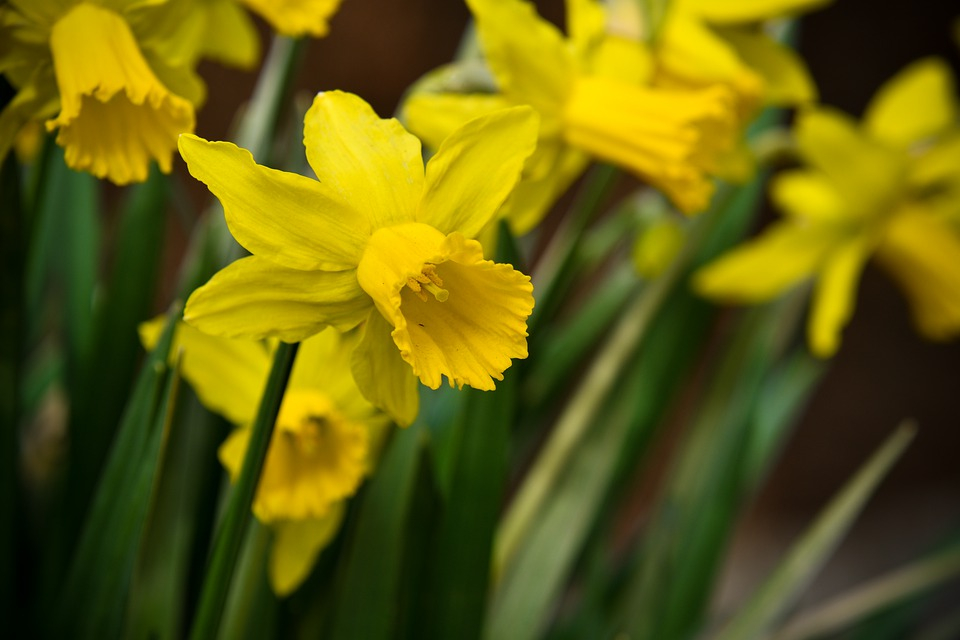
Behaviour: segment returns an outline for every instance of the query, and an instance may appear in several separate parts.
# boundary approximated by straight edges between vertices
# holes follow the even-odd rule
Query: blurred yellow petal
[[[539,122],[538,116],[531,108],[523,106],[500,111],[472,120],[452,133],[441,145],[426,167],[424,190],[415,221],[428,224],[445,234],[457,231],[468,237],[474,237],[491,220],[519,180],[525,161],[535,149]]]
[[[807,323],[808,339],[812,351],[815,355],[825,358],[834,355],[840,344],[841,332],[853,313],[857,295],[857,284],[860,274],[873,246],[868,237],[865,235],[848,242],[839,247],[828,256],[824,263],[814,288],[811,313]]]
[[[893,216],[877,253],[880,264],[898,282],[909,301],[913,318],[918,330],[928,338],[936,340],[945,340],[960,334],[960,240],[955,229],[934,217],[921,212]]]
[[[744,23],[757,22],[800,14],[814,10],[831,3],[831,0],[677,0],[677,4],[683,7],[683,9],[696,14],[712,22],[721,23]]]
[[[584,152],[557,144],[551,145],[541,143],[527,162],[524,171],[524,176],[505,202],[501,211],[501,216],[508,221],[514,234],[519,236],[527,233],[537,226],[547,213],[549,209],[583,172],[589,163],[589,157]]]
[[[449,93],[434,94],[428,93],[415,93],[404,102],[402,116],[408,129],[417,136],[430,148],[435,150],[451,133],[471,120],[501,109],[511,106],[505,98],[497,94],[468,94],[464,95]]]
[[[803,60],[794,50],[779,43],[763,33],[731,28],[723,30],[722,34],[743,62],[754,72],[758,74],[764,83],[763,96],[766,103],[774,105],[795,105],[815,101],[817,97],[817,90]]]
[[[27,85],[12,98],[0,112],[0,163],[4,159],[16,142],[18,134],[31,119],[46,117],[57,110],[59,103],[55,91],[52,95],[43,91],[42,85],[32,83]]]
[[[903,186],[906,173],[906,158],[893,150],[884,147],[872,141],[862,133],[853,119],[840,111],[823,106],[800,113],[795,124],[795,136],[799,151],[807,162],[826,176],[845,200],[851,214],[860,217],[875,215],[888,203],[896,198]]]
[[[771,300],[793,286],[815,274],[831,250],[843,240],[828,229],[799,225],[788,222],[773,223],[762,235],[731,250],[695,273],[692,280],[693,287],[700,295],[719,300],[738,303],[756,303]]]
[[[228,65],[251,70],[257,65],[260,55],[260,38],[255,26],[249,16],[235,0],[207,0],[206,13],[207,28],[201,44],[200,55]]]
[[[419,409],[418,382],[410,367],[402,358],[391,336],[393,328],[377,310],[372,310],[362,329],[362,338],[354,353],[352,361],[352,371],[358,386],[364,395],[371,403],[387,412],[401,426],[409,426],[416,417]]]
[[[864,118],[865,128],[877,139],[899,147],[906,148],[942,132],[958,121],[956,91],[951,71],[946,62],[938,58],[928,58],[912,63],[883,85],[870,103]]]
[[[604,5],[597,0],[566,0],[566,27],[571,41],[582,57],[599,41],[606,35],[607,17]]]
[[[359,261],[366,238],[366,229],[353,210],[331,186],[306,177],[257,165],[249,151],[227,142],[209,142],[190,134],[180,138],[180,150],[192,175],[205,184],[222,203],[230,231],[240,244],[256,255],[293,269],[344,268],[354,267]]]
[[[637,273],[644,278],[654,278],[664,271],[672,262],[683,246],[686,238],[684,229],[676,219],[669,217],[665,217],[654,222],[644,229],[635,242],[631,255]]]
[[[405,130],[396,119],[380,119],[369,105],[358,96],[337,91],[318,93],[304,119],[304,142],[307,158],[319,180],[329,192],[337,194],[355,210],[353,224],[367,235],[380,227],[412,220],[423,188],[423,166],[420,141]]]
[[[341,330],[352,328],[361,322],[370,308],[370,301],[357,282],[355,271],[330,272],[287,269],[257,256],[250,256],[236,261],[220,271],[189,297],[184,314],[184,320],[204,332],[231,337],[265,338],[274,337],[289,342],[300,341],[331,325]]]
[[[157,161],[162,171],[169,172],[178,134],[194,130],[194,109],[188,101],[170,92],[157,78],[145,60],[128,25],[120,15],[89,3],[81,3],[74,7],[55,23],[50,33],[50,45],[60,91],[61,110],[58,116],[46,124],[49,130],[59,129],[57,142],[65,148],[65,160],[71,168],[86,171],[119,184],[146,180],[151,159]]]
[[[772,180],[770,187],[771,199],[781,211],[791,218],[820,222],[839,221],[846,217],[846,203],[831,182],[822,175],[812,171],[801,169],[782,171]]]
[[[621,37],[609,36],[600,43],[593,56],[591,68],[592,74],[633,84],[647,84],[652,76],[654,68],[654,59],[652,53],[648,47],[638,42]]]
[[[707,173],[716,168],[718,156],[732,147],[736,124],[731,93],[719,86],[694,92],[674,92],[644,88],[603,78],[580,77],[564,112],[564,136],[568,143],[599,158],[628,168],[636,175],[662,190],[681,211],[689,214],[701,211],[708,206],[714,187]]]
[[[306,35],[317,37],[325,36],[329,30],[329,20],[338,8],[341,0],[239,0],[246,6],[263,17],[280,34],[295,37],[300,37]]]
[[[475,18],[484,54],[495,76],[501,91],[516,103],[525,103],[534,106],[545,121],[549,121],[559,114],[575,70],[573,57],[558,29],[538,15],[533,4],[524,0],[466,0]]]
[[[268,565],[268,577],[272,589],[277,596],[283,597],[295,591],[309,575],[319,554],[329,543],[340,528],[345,510],[345,506],[342,502],[332,506],[327,516],[317,519],[278,522],[273,524],[273,542]]]

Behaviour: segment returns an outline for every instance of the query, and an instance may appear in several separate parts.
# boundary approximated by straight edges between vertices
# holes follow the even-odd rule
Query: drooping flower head
[[[410,424],[417,412],[417,379],[436,389],[445,375],[451,384],[492,390],[513,358],[526,358],[526,320],[534,306],[529,278],[508,265],[484,260],[481,245],[472,238],[491,220],[517,181],[524,162],[535,147],[537,116],[529,107],[508,108],[471,121],[450,135],[424,169],[419,141],[393,119],[383,120],[359,97],[336,91],[319,94],[305,117],[304,141],[308,160],[318,180],[257,166],[249,153],[229,143],[211,143],[194,136],[181,136],[180,149],[192,175],[206,184],[224,205],[227,223],[234,237],[253,254],[224,268],[188,299],[184,318],[205,332],[225,335],[300,341],[329,325],[345,330],[363,324],[363,337],[353,356],[353,373],[364,395],[403,424]]]
[[[57,130],[57,143],[64,147],[67,165],[120,184],[145,180],[151,160],[157,162],[162,170],[168,173],[178,134],[194,130],[194,105],[202,99],[203,87],[183,53],[185,31],[179,17],[187,14],[185,1],[147,2],[132,0],[12,0],[0,10],[0,70],[19,91],[0,116],[0,158],[7,154],[19,128],[29,119],[45,119],[48,130]]]
[[[683,211],[690,214],[706,208],[712,191],[710,176],[719,153],[732,146],[734,119],[731,94],[722,86],[692,90],[663,90],[650,87],[653,69],[650,51],[639,42],[606,34],[603,7],[595,0],[572,0],[568,4],[569,38],[537,15],[533,5],[522,0],[468,0],[486,61],[496,81],[497,93],[456,94],[426,90],[413,93],[402,110],[409,127],[431,146],[436,146],[457,122],[508,105],[531,104],[541,115],[538,149],[526,167],[524,179],[513,196],[505,213],[517,233],[524,233],[536,225],[553,202],[583,170],[591,157],[624,167],[663,191]]]
[[[307,576],[319,551],[331,540],[342,518],[344,501],[353,495],[375,464],[388,420],[361,395],[350,372],[350,359],[356,337],[327,330],[305,341],[299,350],[279,412],[253,503],[255,517],[276,530],[268,572],[273,589],[281,596],[293,591]],[[207,335],[181,322],[176,325],[170,354],[178,354],[180,371],[207,408],[226,417],[236,428],[218,451],[221,460],[234,482],[240,472],[260,398],[270,370],[273,347],[260,341],[231,339]],[[141,326],[141,339],[149,349],[157,342],[166,320],[162,317]]]
[[[916,325],[927,338],[944,339],[960,333],[960,237],[954,222],[960,218],[960,128],[952,78],[948,68],[941,60],[927,59],[912,64],[882,87],[870,104],[862,125],[836,110],[820,108],[801,113],[795,126],[796,143],[806,167],[781,173],[772,184],[772,198],[786,216],[762,235],[725,255],[696,274],[693,285],[704,295],[721,300],[752,303],[770,300],[805,279],[816,278],[808,329],[809,344],[816,355],[831,356],[839,346],[841,330],[852,315],[859,275],[870,255],[900,284],[909,300]]]

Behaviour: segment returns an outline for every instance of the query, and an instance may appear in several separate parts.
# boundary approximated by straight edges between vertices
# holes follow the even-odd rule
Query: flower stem
[[[251,432],[250,439],[241,470],[215,540],[191,634],[191,639],[198,640],[216,637],[236,562],[249,523],[251,507],[288,379],[299,344],[290,344],[281,342],[276,351],[272,367]]]

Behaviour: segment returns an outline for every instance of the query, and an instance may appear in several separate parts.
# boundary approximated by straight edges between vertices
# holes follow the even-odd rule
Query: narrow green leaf
[[[792,606],[835,549],[881,481],[903,452],[915,434],[915,426],[903,425],[894,432],[836,495],[802,536],[791,548],[784,560],[737,614],[717,633],[716,640],[748,640],[762,637]]]
[[[346,544],[333,591],[335,598],[328,638],[376,640],[398,637],[402,626],[400,603],[404,595],[401,590],[407,541],[411,526],[410,517],[417,487],[417,478],[424,464],[427,431],[419,421],[410,427],[394,434],[377,469],[358,500],[356,521],[346,532]]]
[[[214,637],[219,626],[236,562],[251,517],[251,507],[276,420],[299,343],[292,344],[280,342],[277,348],[272,366],[251,431],[251,435],[240,473],[233,489],[225,515],[216,536],[191,634],[193,640],[204,640]]]

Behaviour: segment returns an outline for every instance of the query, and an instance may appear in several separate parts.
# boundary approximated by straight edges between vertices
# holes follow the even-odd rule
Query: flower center
[[[445,302],[449,296],[449,291],[443,288],[443,282],[436,271],[436,265],[431,263],[427,263],[421,268],[421,273],[413,277],[408,278],[406,285],[425,303],[428,299],[428,291],[438,302]]]

